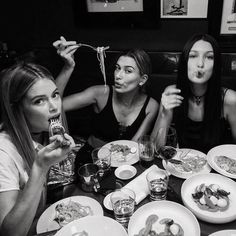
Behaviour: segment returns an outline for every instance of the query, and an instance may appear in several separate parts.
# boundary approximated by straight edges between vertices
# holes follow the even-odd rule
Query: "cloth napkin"
[[[160,168],[156,165],[153,165],[147,169],[141,174],[126,185],[125,184],[124,188],[128,188],[134,191],[136,196],[135,199],[136,204],[139,204],[149,193],[149,189],[146,178],[146,174],[152,170],[158,169]]]

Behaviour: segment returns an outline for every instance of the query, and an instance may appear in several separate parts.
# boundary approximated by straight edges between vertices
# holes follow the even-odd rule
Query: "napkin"
[[[160,168],[156,165],[153,165],[147,169],[141,174],[126,185],[125,184],[124,188],[128,188],[134,191],[136,196],[135,199],[136,204],[139,204],[149,193],[149,189],[146,178],[146,174],[152,170],[158,169]]]

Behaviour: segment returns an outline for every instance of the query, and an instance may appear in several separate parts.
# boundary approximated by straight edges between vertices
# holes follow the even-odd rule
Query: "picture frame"
[[[232,0],[209,0],[208,22],[208,31],[219,43],[221,47],[223,52],[236,52],[236,28],[232,30],[226,27],[236,27],[235,23],[231,24],[232,23],[227,23],[227,21],[233,18],[230,15],[230,8],[232,11],[234,1]],[[236,5],[236,0],[235,3]]]
[[[116,29],[120,28],[125,29],[150,29],[159,27],[159,16],[160,8],[157,0],[74,0],[74,9],[75,23],[77,27],[82,28],[97,28],[95,29],[103,28]]]
[[[161,19],[162,18],[181,18],[207,18],[208,8],[208,0],[160,0]]]

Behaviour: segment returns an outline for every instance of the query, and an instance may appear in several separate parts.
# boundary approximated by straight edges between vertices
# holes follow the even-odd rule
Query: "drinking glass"
[[[113,210],[116,221],[123,225],[126,229],[128,227],[128,223],[134,211],[135,205],[135,193],[131,189],[125,188],[121,188],[112,193],[110,198],[112,205]]]
[[[111,162],[111,153],[109,149],[105,147],[99,147],[101,148],[96,148],[91,152],[93,163],[96,164],[99,168],[99,174],[101,178],[104,174],[105,174],[110,170]]]
[[[161,200],[165,200],[167,195],[167,191],[169,178],[168,172],[162,169],[158,169],[156,170],[151,170],[151,171],[147,173],[146,177],[148,185],[150,192],[150,199],[154,201]]]
[[[142,136],[138,139],[139,155],[140,162],[142,166],[147,167],[151,167],[149,166],[153,163],[154,157],[154,150],[155,152],[154,144],[154,140],[149,135],[146,135]]]

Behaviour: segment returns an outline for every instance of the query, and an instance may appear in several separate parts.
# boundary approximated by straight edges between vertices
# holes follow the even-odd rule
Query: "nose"
[[[204,65],[204,58],[203,57],[199,57],[197,64],[198,67],[202,68]]]
[[[49,110],[50,112],[54,112],[57,111],[58,107],[58,103],[57,102],[53,100],[49,100]]]
[[[117,79],[121,79],[123,75],[123,71],[121,70],[117,71],[115,71],[115,78]]]

